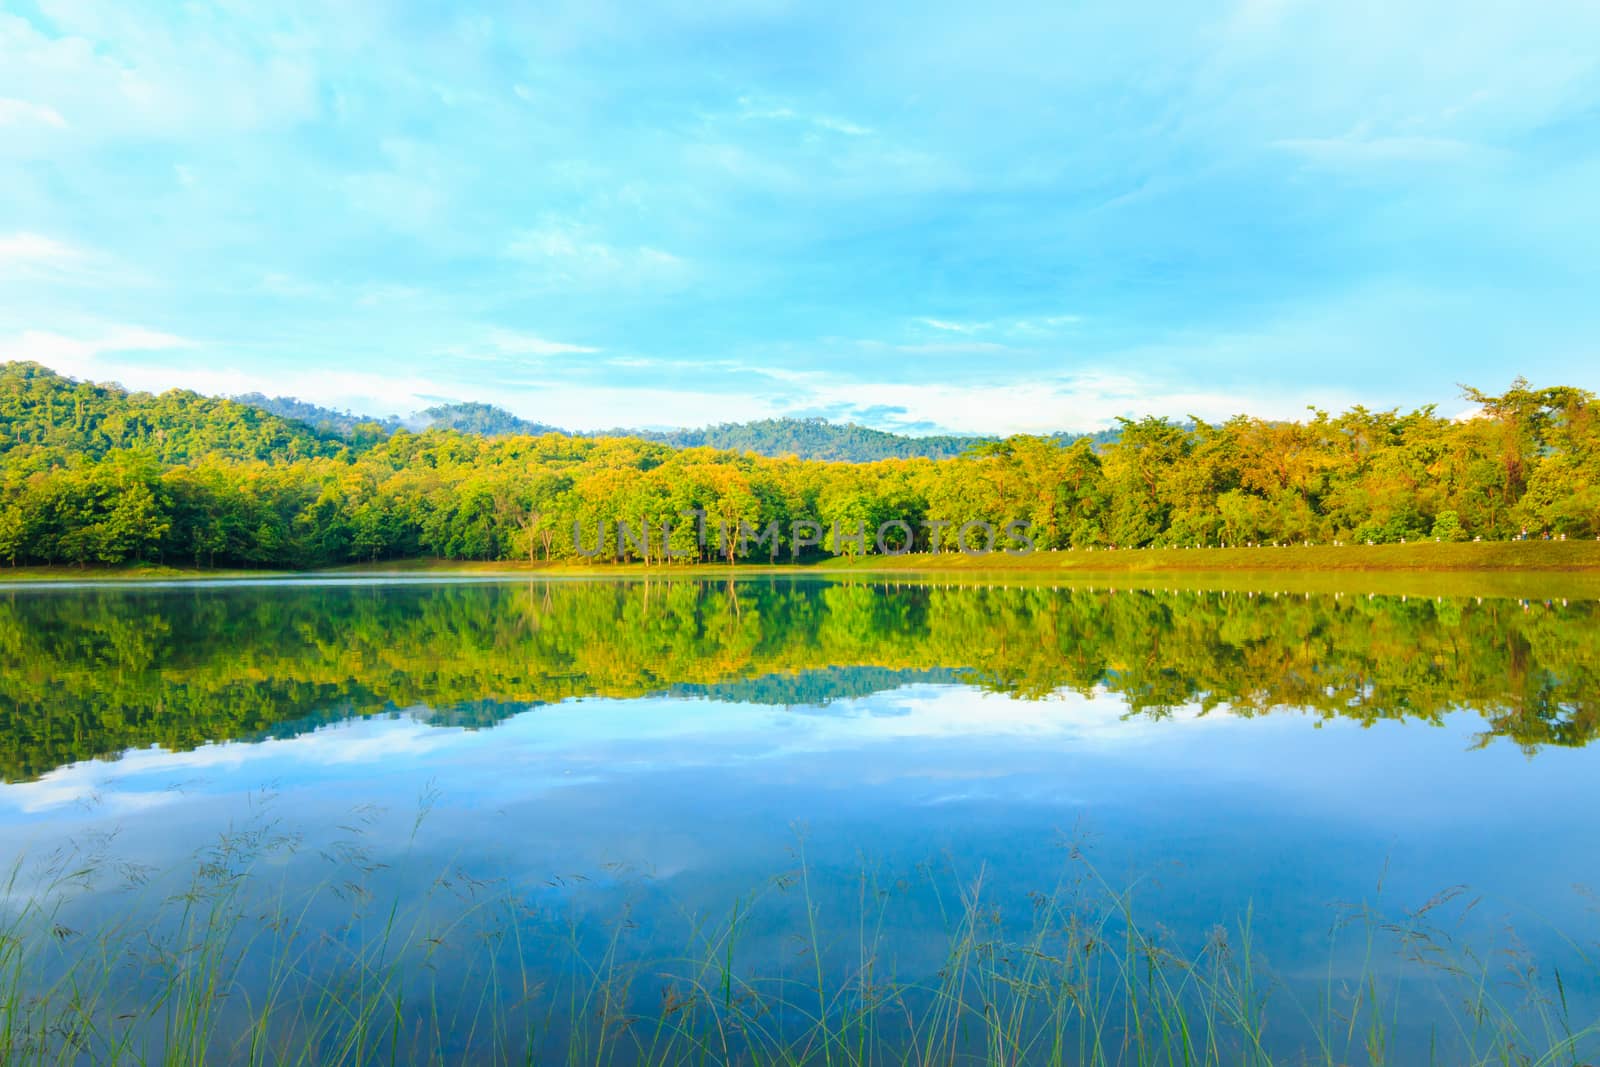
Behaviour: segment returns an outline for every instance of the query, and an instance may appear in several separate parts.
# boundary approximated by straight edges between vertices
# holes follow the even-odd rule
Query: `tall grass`
[[[422,888],[393,889],[356,821],[324,855],[329,876],[312,885],[297,883],[305,842],[270,821],[226,833],[180,879],[111,862],[108,841],[15,867],[5,888],[6,917],[0,925],[0,1052],[6,1064],[349,1064],[475,1063],[839,1065],[1025,1064],[1218,1066],[1292,1064],[1582,1065],[1600,1046],[1593,1012],[1600,970],[1585,944],[1566,944],[1582,975],[1539,964],[1513,942],[1485,948],[1457,940],[1471,899],[1454,889],[1410,912],[1388,915],[1372,900],[1341,909],[1328,929],[1328,972],[1317,982],[1279,978],[1260,956],[1249,910],[1189,946],[1136,910],[1143,885],[1112,886],[1077,849],[1064,852],[1061,877],[1017,905],[982,869],[962,878],[933,867],[899,880],[866,863],[847,877],[817,869],[798,842],[793,865],[713,916],[672,910],[659,886],[605,872],[609,887],[531,886],[474,877],[452,865]]]

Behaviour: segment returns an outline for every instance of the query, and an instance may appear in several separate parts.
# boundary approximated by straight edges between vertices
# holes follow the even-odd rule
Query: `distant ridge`
[[[290,398],[251,393],[233,399],[283,418],[298,421],[320,432],[352,440],[361,426],[388,435],[404,428],[419,431],[438,427],[488,437],[555,433],[576,438],[627,437],[659,443],[675,448],[705,447],[751,453],[773,458],[792,456],[802,459],[855,462],[917,458],[941,459],[959,456],[975,446],[998,441],[998,436],[956,435],[905,436],[852,423],[834,423],[820,417],[767,419],[723,423],[696,429],[659,430],[622,428],[591,432],[576,432],[525,419],[490,404],[470,402],[433,406],[403,419],[394,415],[373,417],[332,409]],[[1086,435],[1064,432],[1051,435],[1064,441],[1088,435],[1101,444],[1115,439],[1119,430]]]
[[[564,430],[550,425],[526,420],[500,408],[478,402],[464,402],[427,408],[413,419],[423,420],[423,428],[452,429],[460,432],[489,437],[513,435],[528,435],[537,436],[549,433],[567,434]]]
[[[93,457],[113,448],[150,446],[164,462],[185,462],[209,451],[244,459],[280,454],[304,456],[331,455],[348,446],[361,450],[404,429],[416,432],[439,428],[484,437],[555,434],[582,439],[623,436],[679,449],[703,447],[772,457],[861,463],[887,459],[948,459],[1000,439],[994,436],[936,435],[922,437],[897,434],[852,423],[833,423],[821,418],[772,418],[693,429],[661,430],[618,429],[579,433],[522,418],[494,405],[472,402],[436,405],[406,417],[369,415],[334,409],[288,397],[250,393],[228,398],[207,397],[184,389],[154,394],[127,391],[116,385],[74,381],[35,363],[0,363],[0,375],[22,422],[0,417],[1,453],[16,445],[67,445]],[[1049,436],[1065,443],[1087,435],[1098,445],[1118,439],[1120,429],[1086,435],[1062,432]],[[48,413],[68,404],[73,416],[59,422]]]
[[[363,425],[376,425],[386,434],[395,432],[406,425],[395,416],[376,417],[356,414],[346,411],[340,411],[288,397],[270,397],[258,392],[234,396],[235,402],[257,408],[281,418],[295,420],[321,432],[348,439],[354,436],[357,427]]]
[[[864,462],[894,458],[949,458],[961,455],[972,446],[997,440],[992,437],[949,435],[913,437],[865,427],[852,423],[836,424],[819,417],[805,418],[772,418],[740,423],[724,423],[704,428],[666,431],[622,430],[609,431],[608,436],[632,436],[663,443],[676,448],[701,447],[748,452],[774,458],[791,455],[806,459]]]

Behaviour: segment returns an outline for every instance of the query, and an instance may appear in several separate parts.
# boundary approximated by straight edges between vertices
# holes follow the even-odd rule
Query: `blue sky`
[[[820,414],[909,432],[1093,429],[1123,414],[1296,416],[1307,406],[1461,404],[1455,382],[1498,388],[1514,376],[1600,388],[1600,7],[1589,0],[1515,4],[1242,2],[1013,4],[724,2],[495,4],[0,0],[0,358],[33,358],[67,373],[141,388],[288,394],[361,411],[402,414],[438,400],[484,400],[567,427],[692,425],[784,414]]]

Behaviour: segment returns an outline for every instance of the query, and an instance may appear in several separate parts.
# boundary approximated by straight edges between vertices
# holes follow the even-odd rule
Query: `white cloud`
[[[29,104],[28,114],[53,126],[66,114],[74,116],[73,131],[87,140],[118,139],[137,133],[236,132],[315,114],[317,104],[314,73],[308,55],[309,39],[281,34],[268,49],[225,20],[210,18],[156,18],[136,14],[123,5],[87,0],[50,0],[37,27],[24,18],[0,13],[0,96]]]
[[[1007,346],[994,342],[969,340],[961,341],[926,343],[910,343],[882,346],[876,342],[863,342],[869,347],[887,347],[899,352],[918,354],[948,354],[982,352],[995,353],[1008,351]]]
[[[0,233],[0,280],[28,281],[62,285],[123,288],[146,285],[150,280],[136,270],[102,252],[35,232]]]
[[[526,333],[497,329],[490,333],[490,344],[496,351],[508,355],[547,355],[598,352],[597,348],[583,345],[554,341]]]
[[[0,358],[31,359],[67,374],[154,392],[179,386],[215,396],[261,391],[369,414],[407,414],[446,399],[481,400],[529,418],[583,430],[698,426],[821,411],[887,429],[915,433],[937,430],[973,434],[1094,430],[1113,426],[1117,416],[1159,415],[1220,420],[1241,413],[1274,418],[1302,417],[1309,403],[1338,408],[1353,399],[1320,387],[1198,387],[1182,379],[1110,370],[1112,362],[1066,374],[1042,374],[1032,365],[1005,376],[991,371],[983,381],[911,381],[877,378],[870,359],[852,374],[807,367],[785,368],[732,360],[675,361],[634,355],[608,356],[606,364],[642,372],[597,384],[560,360],[547,365],[536,379],[493,374],[474,383],[423,374],[274,368],[272,357],[256,356],[244,371],[231,369],[187,338],[126,324],[76,334],[34,330],[0,340]],[[584,354],[601,350],[510,330],[494,330],[484,344],[447,353],[464,359],[513,364],[509,357]],[[948,344],[875,346],[893,357],[884,364],[886,374],[902,369],[899,354],[990,353],[1003,346],[955,339]],[[689,367],[727,372],[694,378],[710,387],[684,387],[679,372]]]
[[[397,372],[386,373],[319,369],[301,375],[276,365],[276,358],[258,356],[249,362],[250,370],[233,370],[217,357],[211,344],[135,325],[112,325],[73,334],[33,329],[0,340],[0,359],[32,360],[71,377],[119,384],[132,390],[158,393],[173,388],[189,389],[205,395],[228,396],[251,392],[291,396],[332,407],[374,414],[408,413],[461,393],[460,385]],[[160,362],[149,362],[150,356],[159,354]]]
[[[1016,319],[1008,324],[1008,329],[1020,333],[1042,333],[1054,331],[1063,327],[1079,325],[1083,320],[1079,315],[1064,315],[1042,316],[1044,317]]]
[[[1457,164],[1476,158],[1486,158],[1491,154],[1479,145],[1453,138],[1417,136],[1369,136],[1353,135],[1331,138],[1291,138],[1274,141],[1275,146],[1317,165],[1336,168],[1362,168],[1372,166],[1406,164]]]
[[[690,273],[689,263],[672,253],[647,245],[629,247],[612,244],[600,239],[593,228],[566,221],[549,220],[536,227],[521,231],[506,246],[505,255],[526,265],[553,288],[643,287],[674,286],[687,280]]]
[[[64,117],[55,108],[20,99],[0,97],[0,126],[42,125],[62,129],[68,125]]]
[[[8,359],[38,362],[66,375],[82,378],[97,378],[107,369],[101,360],[106,354],[173,350],[191,347],[194,343],[179,336],[134,325],[114,325],[89,336],[75,336],[43,330],[27,330],[16,336],[0,340],[0,351]]]
[[[956,321],[931,318],[920,318],[919,322],[931,328],[943,331],[961,333],[974,333],[985,329],[990,325],[986,323],[965,323]]]
[[[86,258],[86,252],[72,245],[37,233],[21,232],[0,236],[0,269],[69,263]]]
[[[963,334],[997,331],[1009,334],[1045,334],[1057,331],[1064,327],[1076,325],[1082,321],[1080,317],[1075,315],[1059,314],[1033,317],[1002,318],[991,321],[966,322],[957,320],[926,317],[915,320],[919,324],[940,331]]]
[[[872,135],[874,131],[869,127],[844,119],[824,114],[805,113],[789,106],[761,103],[749,97],[740,97],[738,118],[745,121],[760,120],[797,123],[851,137],[863,137]]]
[[[515,391],[503,390],[498,402],[526,418],[553,421],[575,430],[599,430],[617,428],[697,427],[722,422],[758,419],[782,414],[784,408],[768,397],[661,386],[590,386],[554,378],[519,382]]]
[[[1064,376],[969,385],[926,383],[852,382],[837,381],[813,386],[806,398],[796,397],[795,409],[806,406],[837,410],[904,409],[904,416],[874,419],[876,423],[892,430],[897,422],[908,426],[933,424],[948,431],[978,434],[1023,432],[1086,431],[1111,427],[1118,416],[1162,415],[1180,419],[1190,415],[1218,421],[1244,411],[1267,417],[1303,416],[1308,401],[1326,396],[1326,392],[1264,389],[1245,396],[1236,391],[1199,388],[1111,372],[1086,372]]]
[[[867,136],[872,134],[873,130],[869,127],[863,126],[844,120],[824,116],[812,118],[812,122],[817,126],[850,136]]]

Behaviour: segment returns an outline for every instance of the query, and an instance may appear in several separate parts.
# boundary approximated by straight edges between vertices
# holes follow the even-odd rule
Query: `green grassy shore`
[[[1073,584],[1255,589],[1290,592],[1342,591],[1425,595],[1486,595],[1531,597],[1600,597],[1600,541],[1518,541],[1498,542],[1266,546],[1241,548],[1080,550],[974,556],[951,553],[840,557],[807,564],[650,563],[489,561],[414,559],[387,561],[316,571],[245,571],[142,565],[111,567],[18,567],[0,571],[0,584],[41,582],[120,582],[323,577],[637,577],[660,576],[710,578],[785,575],[891,577],[897,580],[1059,581]]]

